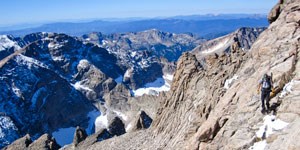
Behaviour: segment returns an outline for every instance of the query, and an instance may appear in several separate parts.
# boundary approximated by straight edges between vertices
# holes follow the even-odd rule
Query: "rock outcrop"
[[[85,140],[88,135],[87,134],[85,130],[85,129],[82,128],[78,126],[77,125],[76,130],[74,134],[73,144],[76,146],[81,142]]]
[[[58,150],[61,146],[57,144],[54,138],[48,134],[45,134],[36,140],[32,142],[32,141],[29,135],[27,135],[22,138],[21,138],[14,142],[10,145],[4,148],[4,150],[27,150],[25,149],[32,150]]]

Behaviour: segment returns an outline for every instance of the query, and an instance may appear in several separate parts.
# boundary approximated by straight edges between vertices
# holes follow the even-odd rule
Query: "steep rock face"
[[[88,135],[87,134],[85,130],[85,129],[82,128],[78,126],[77,125],[76,130],[74,134],[73,144],[76,146],[81,142],[85,140]]]
[[[70,85],[66,79],[62,78],[42,63],[26,56],[20,54],[15,56],[11,59],[2,67],[0,72],[2,80],[0,82],[1,87],[2,87],[0,95],[0,109],[8,116],[12,119],[20,135],[16,136],[22,136],[22,134],[27,133],[37,136],[44,132],[51,132],[59,128],[72,126],[86,122],[87,122],[87,113],[93,109],[93,107],[88,101],[80,92],[76,91],[74,87]],[[5,135],[12,137],[11,135]]]
[[[126,134],[122,136],[85,146],[90,149],[133,149],[137,148],[144,149],[247,149],[257,142],[266,143],[265,149],[299,149],[299,137],[297,127],[299,124],[299,94],[300,80],[299,71],[300,67],[299,58],[299,32],[299,13],[300,0],[287,0],[282,3],[282,10],[278,17],[259,37],[247,54],[238,46],[239,43],[234,43],[228,46],[231,48],[230,54],[213,54],[203,59],[197,60],[195,55],[187,53],[183,54],[178,63],[171,91],[164,99],[164,103],[160,108],[152,126],[147,130]],[[256,132],[259,130],[264,118],[260,111],[260,98],[256,91],[258,83],[264,73],[273,74],[273,78],[275,90],[271,100],[273,120],[280,119],[288,123],[288,127],[282,130],[278,130],[272,135],[259,137]],[[293,90],[287,90],[290,86]],[[267,130],[262,132],[266,134]]]

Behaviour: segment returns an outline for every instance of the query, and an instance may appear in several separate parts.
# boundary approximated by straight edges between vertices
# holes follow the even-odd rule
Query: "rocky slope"
[[[234,44],[230,46],[230,51],[225,53],[214,54],[199,60],[194,54],[188,53],[184,53],[179,60],[173,82],[171,91],[161,98],[162,104],[155,115],[156,116],[150,128],[146,130],[125,134],[121,136],[98,142],[96,137],[102,133],[99,133],[87,138],[86,141],[78,145],[77,149],[254,149],[258,148],[267,149],[299,149],[299,130],[297,129],[299,125],[300,75],[299,50],[300,34],[300,0],[286,0],[280,2],[275,6],[270,15],[272,24],[258,37],[247,54],[241,47]],[[264,73],[272,73],[275,89],[271,100],[272,112],[266,116],[260,113],[260,101],[259,96],[256,91],[258,82]],[[74,149],[74,147],[70,146],[66,149]],[[237,45],[242,45],[237,40]]]

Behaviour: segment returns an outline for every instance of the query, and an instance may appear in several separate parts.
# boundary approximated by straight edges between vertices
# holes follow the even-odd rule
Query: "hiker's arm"
[[[258,85],[257,88],[257,89],[258,94],[261,88],[262,82],[262,81],[263,80],[260,80]]]
[[[259,92],[261,88],[261,83],[259,83],[257,88],[257,92]]]

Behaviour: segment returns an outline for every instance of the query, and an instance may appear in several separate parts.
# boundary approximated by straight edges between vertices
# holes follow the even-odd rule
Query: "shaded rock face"
[[[281,6],[281,11],[277,19],[260,35],[247,54],[244,50],[240,47],[241,43],[236,41],[229,45],[230,51],[210,55],[206,57],[197,57],[193,54],[185,53],[179,59],[171,90],[163,99],[163,103],[160,107],[150,129],[126,134],[120,137],[116,137],[89,145],[84,146],[89,149],[117,149],[121,147],[124,149],[133,149],[137,148],[142,149],[249,149],[257,140],[256,133],[259,129],[263,121],[264,115],[260,111],[260,99],[258,94],[256,93],[258,82],[265,73],[273,73],[273,80],[276,91],[274,96],[271,100],[271,104],[278,105],[272,110],[272,114],[277,118],[289,123],[287,128],[275,132],[273,136],[263,138],[267,143],[265,149],[299,149],[299,141],[298,128],[299,122],[299,102],[300,98],[299,90],[300,86],[299,39],[300,32],[299,23],[299,0],[284,0]],[[283,90],[288,85],[293,87],[292,91],[282,95]],[[230,81],[232,82],[228,87],[224,86]]]
[[[77,125],[76,130],[74,134],[73,144],[76,146],[81,142],[86,139],[87,135],[88,136],[85,130],[86,129],[81,128],[78,126]]]
[[[124,126],[123,122],[122,121],[119,117],[115,117],[112,121],[113,122],[109,125],[108,129],[110,134],[112,135],[116,135],[118,136],[124,134],[126,132]]]
[[[143,111],[141,111],[140,118],[137,125],[137,128],[149,128],[153,120]]]
[[[276,22],[276,20],[279,16],[279,15],[281,12],[283,8],[282,9],[282,5],[284,1],[285,0],[279,0],[277,4],[272,8],[270,13],[268,15],[268,20],[270,24],[274,22],[275,20]]]

